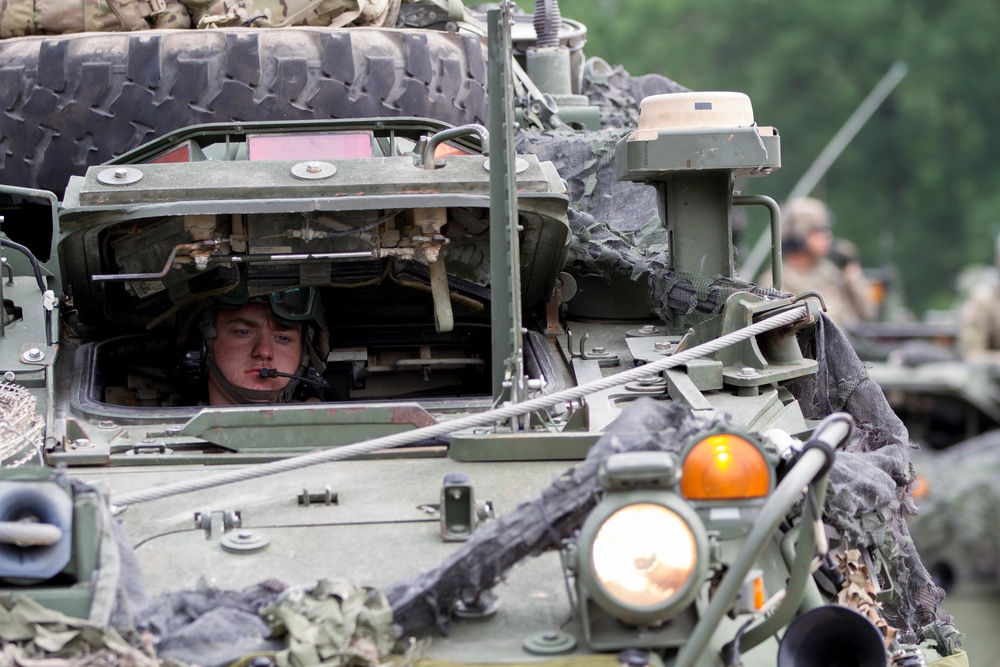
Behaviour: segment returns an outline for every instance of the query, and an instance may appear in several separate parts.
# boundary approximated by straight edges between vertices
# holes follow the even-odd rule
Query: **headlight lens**
[[[661,505],[649,503],[636,503],[617,510],[603,524],[598,531],[592,547],[593,565],[597,579],[610,597],[624,605],[649,608],[662,605],[675,595],[691,577],[697,562],[697,547],[694,535],[686,522],[674,512]]]
[[[744,438],[734,434],[718,434],[703,439],[690,450],[684,460],[682,468],[681,491],[684,497],[692,500],[741,499],[763,497],[768,494],[771,484],[771,468],[760,449]]]

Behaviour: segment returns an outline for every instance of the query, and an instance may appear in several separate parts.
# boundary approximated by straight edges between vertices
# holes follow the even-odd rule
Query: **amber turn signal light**
[[[743,437],[733,434],[716,434],[701,440],[689,451],[683,462],[681,482],[681,495],[690,500],[722,500],[764,497],[768,494],[771,484],[771,468],[760,449]]]

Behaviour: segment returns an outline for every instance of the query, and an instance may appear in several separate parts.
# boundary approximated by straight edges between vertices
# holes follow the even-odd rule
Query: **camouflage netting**
[[[393,608],[396,622],[408,631],[431,627],[447,632],[450,626],[450,609],[457,600],[475,600],[478,593],[499,583],[505,572],[522,559],[561,546],[561,540],[573,535],[596,504],[602,490],[596,479],[600,464],[608,455],[631,451],[675,451],[697,434],[722,422],[722,417],[705,417],[677,404],[641,399],[624,410],[621,418],[611,424],[583,462],[564,473],[533,502],[523,504],[512,511],[485,525],[438,567],[396,584],[386,590]]]
[[[895,594],[885,602],[887,621],[900,630],[901,641],[908,642],[932,639],[943,643],[944,652],[950,652],[956,639],[951,617],[940,608],[945,592],[935,585],[917,552],[907,526],[906,517],[917,512],[911,496],[915,475],[910,456],[911,445],[905,427],[889,406],[880,387],[870,378],[843,331],[824,316],[810,335],[801,342],[805,355],[820,362],[818,372],[787,385],[800,403],[807,419],[819,419],[837,411],[850,412],[857,424],[856,439],[838,457],[830,476],[830,487],[826,507],[826,517],[850,545],[866,544],[875,548],[876,569],[886,573],[885,584],[894,586]]]
[[[945,653],[954,637],[950,619],[939,607],[944,593],[933,584],[914,548],[904,518],[915,510],[909,494],[913,476],[907,434],[839,329],[823,317],[812,332],[802,332],[805,353],[819,362],[819,373],[790,384],[807,418],[819,419],[842,409],[852,414],[858,425],[856,441],[840,454],[831,472],[827,506],[827,518],[849,545],[871,544],[895,594],[886,604],[887,619],[897,628],[904,643],[938,638]],[[645,95],[682,89],[663,77],[632,78],[618,68],[599,82],[591,82],[590,94],[602,102],[608,129],[591,133],[522,131],[518,146],[553,162],[568,183],[574,207],[570,218],[574,234],[569,267],[580,275],[623,276],[635,280],[647,280],[665,318],[678,314],[703,320],[718,312],[728,292],[746,290],[767,297],[777,294],[771,290],[718,277],[705,280],[673,274],[664,267],[666,235],[659,221],[653,188],[615,181],[609,148],[634,124],[636,101]],[[425,625],[447,630],[453,603],[496,585],[509,568],[526,556],[559,547],[559,540],[576,530],[594,504],[597,490],[596,472],[601,460],[611,453],[639,450],[672,450],[687,437],[725,417],[705,418],[673,403],[640,400],[624,411],[584,461],[566,473],[537,499],[482,527],[442,565],[386,589],[397,623],[408,631]],[[248,645],[232,644],[241,650],[263,635],[259,613],[277,592],[265,585],[235,595],[209,589],[176,593],[156,599],[137,619],[155,638],[155,647],[182,656],[197,652],[207,638],[222,636],[247,639]],[[221,662],[228,656],[213,656]]]
[[[636,126],[639,100],[650,95],[686,91],[684,87],[663,76],[630,77],[622,68],[616,67],[608,73],[585,83],[584,92],[593,104],[601,109],[602,130],[582,134],[566,129],[550,131],[528,129],[517,133],[517,151],[536,154],[540,160],[552,162],[569,187],[571,229],[573,233],[568,268],[578,275],[608,277],[617,274],[637,280],[643,275],[649,262],[666,252],[666,232],[659,219],[655,189],[645,185],[617,180],[614,171],[614,145]]]
[[[683,315],[689,325],[698,324],[719,313],[727,297],[736,291],[746,291],[771,298],[781,293],[770,288],[720,276],[708,277],[695,274],[680,274],[667,268],[667,231],[660,220],[656,192],[652,186],[616,179],[614,146],[636,126],[638,105],[642,98],[652,95],[687,91],[684,87],[659,74],[632,78],[618,66],[609,74],[586,83],[585,91],[592,103],[600,107],[604,129],[584,134],[564,129],[545,131],[530,129],[520,132],[517,138],[517,150],[536,154],[542,161],[551,161],[568,185],[571,204],[569,219],[572,235],[567,270],[579,277],[596,277],[606,280],[619,276],[635,281],[646,280],[665,321],[669,321],[668,312]]]
[[[952,652],[957,637],[950,617],[939,607],[945,593],[934,584],[918,555],[908,531],[905,516],[916,513],[909,491],[915,477],[909,454],[911,447],[906,429],[885,400],[882,390],[871,380],[843,332],[824,316],[812,332],[800,339],[805,355],[819,361],[819,372],[789,385],[807,418],[817,420],[837,411],[848,411],[857,421],[857,438],[840,456],[830,476],[827,517],[849,545],[872,545],[878,567],[896,593],[885,605],[887,618],[904,642],[937,641],[945,653]],[[612,148],[635,118],[626,105],[601,105],[623,124],[584,135],[570,132],[529,130],[520,133],[517,147],[551,161],[569,185],[573,234],[569,268],[579,275],[626,276],[632,280],[647,280],[665,322],[681,315],[694,325],[719,313],[730,293],[743,290],[771,299],[782,293],[731,278],[681,275],[665,267],[666,234],[658,216],[655,192],[649,186],[615,180]],[[705,426],[675,406],[638,402],[612,426],[584,462],[547,490],[535,504],[523,506],[479,533],[442,566],[394,586],[388,593],[399,622],[406,627],[429,625],[447,629],[450,604],[498,583],[506,569],[525,556],[556,547],[549,524],[563,537],[577,529],[594,502],[596,468],[602,458],[617,451],[671,448],[685,434]],[[619,70],[601,84],[600,97],[636,102],[634,80]],[[677,91],[682,88],[662,77],[644,83],[643,95]]]
[[[878,568],[886,572],[897,593],[884,604],[888,622],[900,630],[900,639],[908,644],[930,639],[940,644],[945,654],[954,649],[957,637],[950,617],[939,609],[944,592],[934,584],[920,560],[906,527],[905,516],[914,510],[908,491],[913,479],[906,430],[887,405],[878,386],[871,381],[843,333],[824,317],[805,344],[820,363],[819,374],[795,382],[791,387],[808,418],[818,419],[843,409],[855,417],[858,438],[839,455],[830,475],[826,520],[839,531],[847,545],[873,545]],[[701,418],[679,405],[644,399],[633,404],[611,425],[583,463],[568,471],[534,502],[523,505],[480,530],[440,567],[390,587],[387,592],[399,623],[408,629],[429,626],[447,631],[450,621],[448,610],[455,601],[470,598],[500,582],[505,571],[522,558],[558,547],[558,540],[578,530],[600,493],[595,474],[601,461],[613,452],[655,450],[676,451],[690,436],[726,418]]]

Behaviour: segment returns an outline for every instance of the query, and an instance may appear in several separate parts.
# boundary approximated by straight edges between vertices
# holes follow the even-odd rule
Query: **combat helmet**
[[[833,221],[832,216],[825,203],[817,199],[809,197],[797,197],[786,203],[781,209],[782,237],[783,244],[800,247],[804,239],[810,232],[820,230],[829,230]]]

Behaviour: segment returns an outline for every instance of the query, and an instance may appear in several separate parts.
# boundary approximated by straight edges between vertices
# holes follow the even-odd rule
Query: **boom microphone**
[[[311,385],[321,390],[329,390],[329,386],[324,380],[291,374],[281,372],[274,368],[265,368],[259,370],[260,377],[265,378],[269,378],[284,377],[301,381]]]

